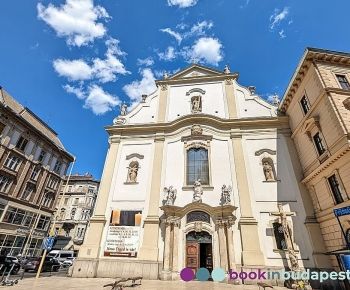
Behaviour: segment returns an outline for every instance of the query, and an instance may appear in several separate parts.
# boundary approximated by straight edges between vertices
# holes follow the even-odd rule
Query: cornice
[[[350,65],[350,54],[343,53],[339,52],[316,49],[307,49],[298,66],[294,74],[289,83],[288,87],[285,92],[284,96],[279,107],[280,111],[285,113],[287,110],[294,96],[301,84],[306,74],[310,67],[316,63],[321,63],[319,62],[335,64],[344,66],[345,65]]]
[[[127,125],[116,125],[104,127],[110,136],[118,135],[123,136],[127,135],[163,133],[164,134],[173,132],[183,127],[190,126],[194,124],[206,125],[223,130],[240,129],[239,130],[275,128],[280,129],[285,128],[289,128],[288,116],[269,117],[236,119],[223,119],[215,116],[204,114],[195,114],[193,115],[189,115],[183,116],[171,122]]]

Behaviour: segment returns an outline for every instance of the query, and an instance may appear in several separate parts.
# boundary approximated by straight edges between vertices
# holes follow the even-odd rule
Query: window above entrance
[[[204,222],[210,224],[210,216],[206,212],[200,211],[193,211],[187,214],[187,219],[186,221],[187,223],[199,221]]]

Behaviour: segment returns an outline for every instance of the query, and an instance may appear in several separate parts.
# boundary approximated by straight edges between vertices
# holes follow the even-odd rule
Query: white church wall
[[[159,98],[159,89],[156,90],[158,91],[156,91],[147,97],[144,103],[139,104],[127,115],[129,124],[133,124],[152,123],[157,122],[157,114]]]
[[[195,95],[202,95],[202,113],[207,114],[213,115],[222,118],[226,118],[227,116],[224,94],[224,86],[223,82],[216,82],[214,83],[198,84],[174,85],[170,86],[168,94],[167,121],[172,121],[182,116],[191,114],[191,98]],[[206,92],[202,94],[196,92],[186,95],[187,92],[195,88],[200,89]]]

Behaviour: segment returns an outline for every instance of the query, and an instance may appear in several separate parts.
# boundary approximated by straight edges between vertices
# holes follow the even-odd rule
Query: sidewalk
[[[44,290],[48,289],[53,290],[109,290],[112,288],[108,287],[103,288],[104,285],[115,281],[110,278],[81,278],[59,277],[42,277],[37,282],[34,278],[30,278],[19,281],[19,284],[11,287],[0,287],[0,289],[10,289],[15,290],[19,289],[26,290],[37,289]],[[191,282],[175,281],[143,280],[141,286],[134,287],[131,289],[142,290],[192,290],[196,289],[205,290],[233,289],[238,290],[258,290],[258,285],[235,285],[213,282],[199,282],[195,281]],[[281,290],[287,288],[274,286],[274,290]],[[124,289],[129,289],[128,287]]]

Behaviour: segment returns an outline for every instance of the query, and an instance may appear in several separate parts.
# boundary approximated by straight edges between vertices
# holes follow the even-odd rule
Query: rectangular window
[[[30,200],[30,198],[35,190],[35,186],[33,184],[29,183],[27,183],[27,184],[24,191],[23,192],[21,196],[21,199],[28,200],[26,201]]]
[[[17,171],[20,163],[21,163],[21,159],[20,158],[13,155],[10,155],[6,160],[4,166],[11,170],[16,171]]]
[[[346,90],[350,90],[350,85],[345,75],[341,75],[337,74],[336,76],[339,83],[342,89]]]
[[[319,132],[317,132],[313,137],[314,142],[318,153],[320,155],[322,155],[326,150]]]
[[[304,113],[304,115],[306,115],[310,109],[310,105],[308,100],[305,94],[300,100],[300,102],[302,109]]]
[[[78,205],[79,201],[79,198],[75,198],[73,204],[74,205]]]
[[[39,155],[38,160],[39,162],[43,162],[46,155],[46,152],[43,150],[42,149]]]
[[[0,175],[0,192],[3,193],[8,193],[9,190],[11,186],[12,182],[12,178],[2,175]]]
[[[62,166],[62,162],[58,160],[57,160],[54,167],[53,171],[58,174],[59,174]]]
[[[1,219],[1,218],[5,209],[6,206],[7,205],[1,202],[0,203],[0,221]],[[0,245],[1,247],[1,243]]]
[[[6,125],[0,122],[0,135],[1,135],[3,131],[6,126]]]
[[[22,151],[24,151],[28,143],[28,140],[21,136],[18,140],[16,144],[16,148]]]
[[[70,216],[72,220],[74,220],[76,212],[76,208],[72,208],[71,211]]]
[[[207,150],[203,148],[192,148],[187,151],[187,185],[193,185],[196,180],[200,179],[202,185],[209,185],[209,173],[208,154],[208,150]]]
[[[50,217],[49,217],[42,215],[41,215],[38,222],[37,227],[37,229],[44,230],[46,231],[48,228],[50,221]]]
[[[276,242],[277,247],[278,248],[276,249],[283,250],[287,249],[286,240],[285,242],[285,237],[282,224],[277,222],[273,223],[274,234]]]
[[[65,198],[64,201],[64,205],[67,205],[68,203],[69,198]]]
[[[335,174],[334,174],[328,178],[328,181],[332,192],[335,200],[336,204],[342,203],[344,201],[341,193],[340,186],[337,179]]]
[[[30,179],[36,181],[38,178],[40,171],[40,167],[34,167],[32,172],[31,175]]]
[[[51,192],[45,191],[44,200],[43,198],[42,204],[45,208],[46,207],[50,208],[52,204],[54,196],[55,195]]]
[[[48,182],[47,187],[51,189],[56,190],[59,180],[57,178],[53,177],[51,177]]]

